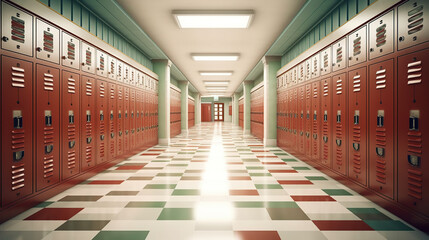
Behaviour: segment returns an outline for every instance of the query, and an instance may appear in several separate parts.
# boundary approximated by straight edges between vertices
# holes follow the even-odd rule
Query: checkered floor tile
[[[417,230],[389,212],[300,160],[276,147],[265,147],[254,137],[242,134],[242,130],[227,123],[204,123],[173,139],[168,147],[156,146],[136,155],[0,225],[0,239],[63,239],[104,239],[138,240],[185,239],[230,239],[241,240],[262,239],[266,240],[277,239],[428,239],[427,235]]]

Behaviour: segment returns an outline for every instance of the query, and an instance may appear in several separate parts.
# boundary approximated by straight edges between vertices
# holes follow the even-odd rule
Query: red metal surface
[[[123,116],[123,141],[124,143],[123,148],[125,152],[129,151],[131,149],[130,142],[130,134],[131,136],[130,127],[131,112],[130,107],[130,90],[128,87],[124,87],[124,98],[123,107],[124,111]]]
[[[333,91],[331,78],[328,78],[321,80],[321,120],[322,124],[321,159],[322,164],[331,168],[332,164],[332,155],[333,157],[332,150],[333,146],[332,145],[333,141],[331,141],[333,135],[332,132],[332,125],[333,121],[332,116],[333,116],[332,111],[332,99]]]
[[[97,164],[102,163],[109,160],[108,151],[109,147],[108,145],[110,136],[109,135],[109,107],[108,109],[109,88],[107,82],[102,80],[97,80],[96,83],[97,84],[96,91],[97,96],[96,105],[96,111],[94,114],[94,122],[96,122],[96,132],[95,137],[97,140],[96,154],[96,158]]]
[[[311,142],[312,136],[312,126],[313,124],[312,119],[313,115],[311,112],[313,93],[312,84],[306,84],[305,87],[305,100],[304,121],[304,152],[306,156],[308,159],[312,159],[312,140]]]
[[[117,148],[116,144],[117,138],[117,106],[117,95],[116,84],[112,83],[108,83],[108,107],[109,113],[107,114],[109,125],[109,133],[108,140],[109,144],[108,148],[109,150],[109,157],[114,159],[117,155]]]
[[[96,113],[96,83],[95,79],[84,76],[82,76],[81,81],[81,87],[82,91],[81,98],[81,139],[81,170],[84,171],[96,165],[97,141],[96,126],[97,118],[99,114]]]
[[[137,134],[136,129],[136,90],[131,88],[130,90],[130,94],[129,113],[129,136],[130,142],[129,140],[130,149],[135,149],[136,147],[136,138]]]
[[[320,82],[315,82],[311,84],[313,89],[311,101],[311,113],[310,111],[311,117],[312,127],[311,146],[312,144],[311,151],[311,156],[312,160],[319,162],[321,161],[321,139],[322,141],[321,134],[321,121],[323,118],[323,114],[322,116],[320,108],[321,106],[321,98],[322,92],[320,88]]]
[[[124,87],[121,85],[117,85],[117,115],[116,113],[117,119],[116,125],[117,127],[117,143],[116,141],[117,148],[117,155],[122,155],[124,151],[124,137],[125,133],[124,128],[125,111],[124,106]]]
[[[333,88],[332,95],[332,110],[331,117],[333,121],[333,127],[334,127],[332,139],[333,153],[332,158],[333,156],[332,166],[333,170],[337,171],[342,174],[346,176],[347,168],[347,148],[348,144],[347,133],[347,116],[348,118],[347,109],[347,96],[347,77],[346,73],[341,73],[343,74],[336,75],[332,77],[332,84]]]

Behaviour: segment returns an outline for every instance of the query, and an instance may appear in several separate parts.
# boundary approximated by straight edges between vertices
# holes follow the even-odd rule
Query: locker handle
[[[136,129],[132,129],[131,131],[133,135],[135,131],[135,130]]]
[[[122,131],[119,131],[119,136],[122,136]]]
[[[13,118],[14,124],[14,128],[17,129],[21,129],[23,125],[22,116],[17,116]]]
[[[327,122],[328,121],[328,117],[326,113],[325,112],[324,116],[323,120],[324,118],[324,122]]]
[[[87,137],[86,140],[87,144],[90,144],[92,141],[92,137]]]
[[[408,160],[409,164],[415,167],[419,167],[420,165],[420,157],[418,156],[412,155],[408,155]]]
[[[70,149],[74,147],[75,145],[75,140],[71,140],[73,141],[69,141],[69,147]]]
[[[13,152],[13,161],[16,162],[17,162],[23,159],[24,155],[24,151],[16,151],[18,152]]]
[[[360,143],[353,143],[352,146],[353,144],[353,149],[357,151],[359,151],[360,147]]]
[[[103,134],[101,135],[100,136],[100,140],[104,140],[105,139],[105,135]]]
[[[110,120],[113,120],[114,116],[112,112],[110,115]]]
[[[308,132],[306,132],[306,137],[309,138],[310,137],[310,133]]]
[[[100,121],[104,121],[104,114],[101,113],[100,116]]]
[[[74,120],[74,115],[72,114],[70,115],[69,116],[69,124],[74,124],[75,120],[74,122],[75,118]]]
[[[317,134],[313,134],[313,138],[316,139],[317,139]]]
[[[420,111],[418,110],[410,110],[409,123],[409,130],[416,131],[418,131],[419,127],[419,123]]]
[[[300,136],[303,136],[303,131],[300,131]]]
[[[48,154],[52,152],[54,147],[53,144],[49,144],[51,145],[46,145],[45,148],[45,153]]]
[[[355,111],[354,120],[354,125],[359,125],[359,110],[357,110]]]
[[[326,144],[328,141],[328,136],[323,136],[323,140]]]
[[[129,132],[129,131],[130,130],[126,130],[125,132],[127,136]]]
[[[86,116],[86,120],[88,123],[91,122],[91,114],[88,114],[87,112]]]
[[[377,147],[376,148],[376,152],[378,156],[383,157],[385,156],[385,148]]]
[[[45,116],[45,125],[48,126],[52,126],[52,116]]]
[[[140,128],[137,128],[137,132],[140,132]]]
[[[336,119],[337,123],[341,123],[341,113],[337,113]]]
[[[316,122],[317,118],[317,114],[314,114],[313,116],[313,120],[315,120]]]
[[[341,146],[342,142],[342,140],[340,139],[336,139],[336,142],[337,146]]]

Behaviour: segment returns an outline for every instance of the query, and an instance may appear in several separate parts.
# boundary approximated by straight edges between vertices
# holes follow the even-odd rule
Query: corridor
[[[130,158],[0,225],[0,239],[62,239],[103,239],[138,240],[185,239],[234,239],[238,240],[265,239],[425,239],[427,236],[380,207],[324,174],[277,147],[263,147],[260,141],[249,135],[243,135],[240,128],[229,123],[211,122],[190,128],[188,134],[183,133],[173,138],[169,147],[155,146]]]

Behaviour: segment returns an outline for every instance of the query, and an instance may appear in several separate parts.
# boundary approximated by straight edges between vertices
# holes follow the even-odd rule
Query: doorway
[[[204,122],[211,122],[211,103],[202,103],[201,106],[201,121]]]
[[[214,103],[214,121],[224,121],[224,103]]]

